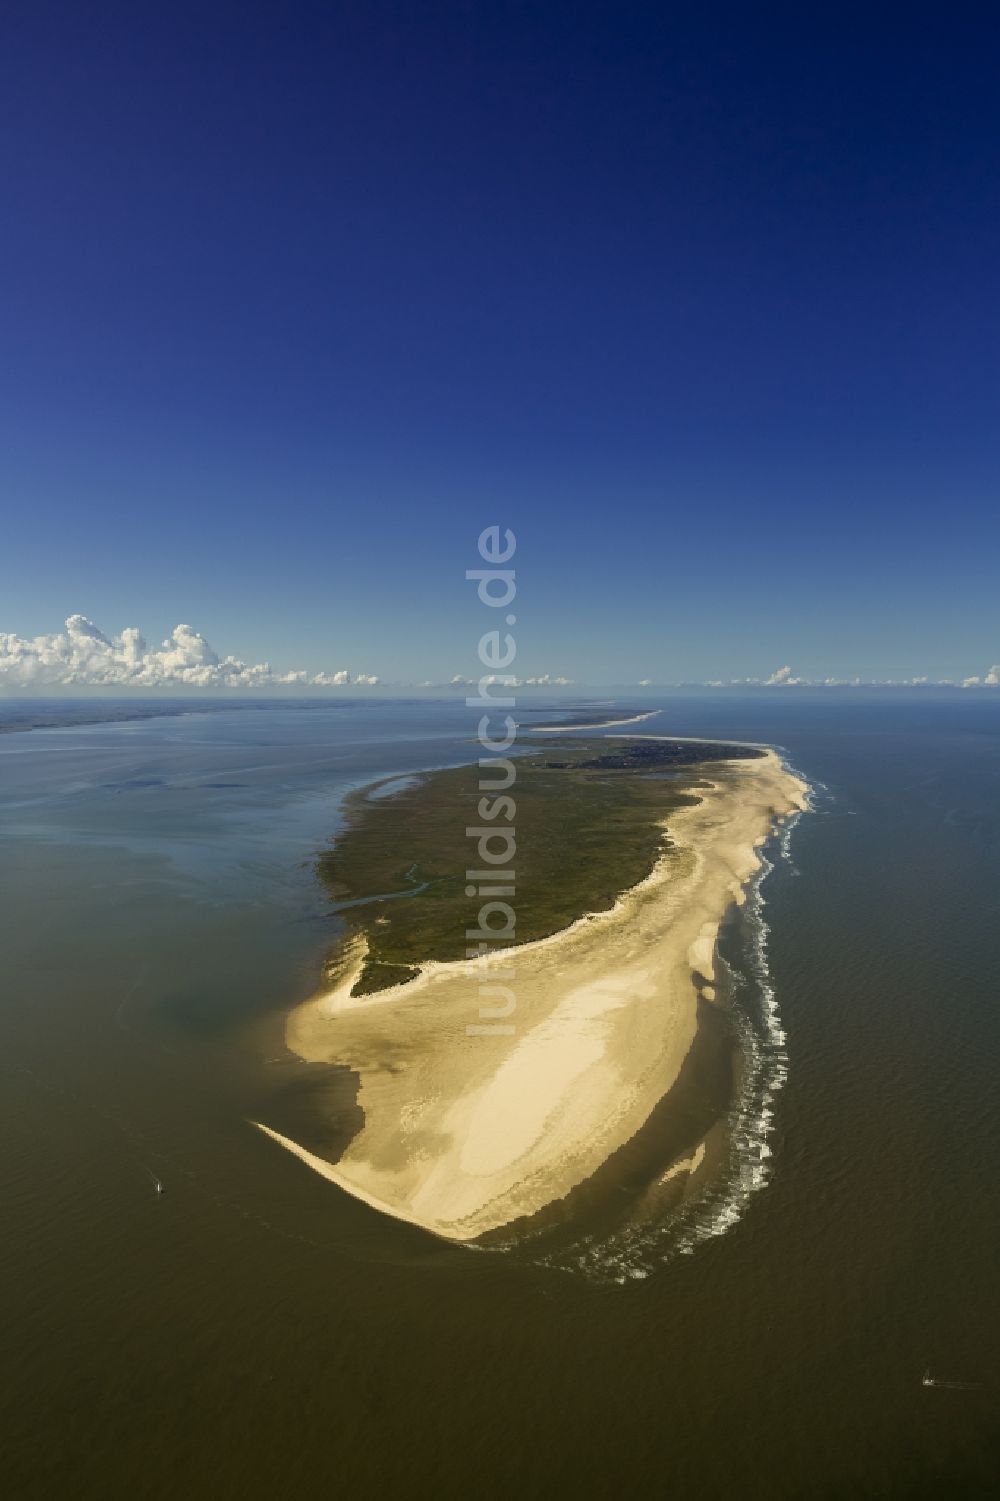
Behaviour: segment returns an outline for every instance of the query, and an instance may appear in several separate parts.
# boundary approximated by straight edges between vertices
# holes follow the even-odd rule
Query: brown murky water
[[[446,707],[231,714],[0,737],[0,966],[0,1143],[3,1453],[6,1492],[14,1497],[268,1497],[333,1492],[360,1495],[982,1496],[996,1475],[1000,1347],[995,1249],[1000,1231],[996,895],[1000,873],[1000,707],[980,701],[756,700],[672,703],[661,720],[673,732],[777,740],[825,791],[764,887],[769,975],[779,1009],[787,1077],[772,1096],[767,1186],[705,1201],[689,1223],[594,1224],[547,1263],[532,1253],[454,1249],[374,1213],[323,1182],[245,1125],[250,1108],[322,1109],[350,1130],[351,1082],[333,1069],[299,1082],[280,1047],[282,1010],[310,992],[334,930],[308,865],[309,854],[335,828],[339,793],[370,778],[463,758],[464,715]],[[751,930],[730,934],[726,954],[747,979],[741,1003],[764,1026]],[[983,1385],[965,1392],[921,1387],[924,1369]]]

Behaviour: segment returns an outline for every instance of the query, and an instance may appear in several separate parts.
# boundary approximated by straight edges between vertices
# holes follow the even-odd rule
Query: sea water
[[[677,1212],[623,1226],[549,1265],[527,1251],[472,1255],[370,1211],[297,1163],[247,1126],[249,1111],[269,1102],[352,1125],[350,1081],[335,1069],[297,1070],[280,1046],[284,1012],[313,991],[339,924],[315,879],[314,855],[337,830],[344,793],[369,781],[469,760],[474,725],[461,704],[347,703],[329,707],[253,707],[0,735],[0,1179],[4,1216],[3,1462],[11,1495],[160,1496],[410,1493],[421,1476],[436,1494],[841,1496],[982,1493],[994,1471],[1000,1215],[996,1078],[1000,1060],[997,893],[1000,876],[1000,695],[784,691],[659,699],[642,732],[776,742],[814,788],[814,809],[769,853],[740,925],[724,943],[747,1066],[734,1109],[730,1168]],[[982,1384],[962,1393],[921,1387],[924,1369]]]

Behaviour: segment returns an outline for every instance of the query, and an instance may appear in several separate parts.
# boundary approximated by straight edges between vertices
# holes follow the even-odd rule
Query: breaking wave
[[[587,1276],[595,1281],[623,1284],[643,1279],[681,1255],[691,1255],[705,1242],[728,1233],[740,1222],[752,1197],[765,1187],[774,1172],[773,1138],[777,1100],[789,1074],[786,1036],[769,964],[765,885],[779,864],[790,875],[799,875],[791,854],[793,835],[803,815],[799,812],[788,819],[765,847],[759,868],[748,887],[740,921],[744,938],[739,962],[718,958],[730,984],[731,1014],[743,1060],[738,1092],[725,1123],[725,1158],[703,1187],[674,1207],[656,1206],[655,1190],[644,1196],[634,1220],[605,1238],[590,1236],[571,1252],[542,1258],[542,1264]],[[808,784],[807,811],[814,811],[817,793],[827,791],[818,784]]]

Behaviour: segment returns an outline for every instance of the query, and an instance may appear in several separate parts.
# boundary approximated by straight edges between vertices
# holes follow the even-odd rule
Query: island
[[[770,748],[646,737],[547,738],[516,756],[509,808],[494,807],[504,794],[483,790],[481,764],[392,779],[350,795],[345,828],[319,860],[319,872],[345,925],[318,994],[287,1017],[286,1046],[303,1061],[344,1065],[355,1074],[362,1124],[335,1161],[261,1122],[260,1128],[316,1171],[372,1206],[451,1240],[466,1242],[525,1225],[570,1196],[640,1132],[690,1067],[699,1037],[722,1009],[716,974],[716,941],[726,913],[741,903],[769,836],[807,805],[807,787]],[[500,864],[503,842],[484,841],[479,859],[469,836],[509,829],[516,837],[516,856]]]

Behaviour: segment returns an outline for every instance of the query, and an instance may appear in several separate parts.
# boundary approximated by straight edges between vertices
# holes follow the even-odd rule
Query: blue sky
[[[0,561],[0,630],[32,639],[79,611],[110,634],[135,625],[155,644],[182,620],[245,662],[417,682],[473,672],[481,612],[464,580],[481,527],[498,521],[519,536],[518,670],[593,684],[765,677],[785,662],[804,677],[965,677],[1000,660],[997,614],[997,295],[1000,110],[993,69],[1000,28],[983,7],[850,8],[572,4],[372,4],[9,6],[1,64],[5,230],[1,242],[4,555]]]

